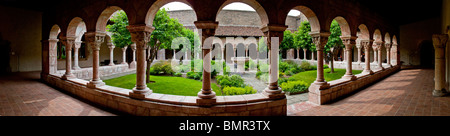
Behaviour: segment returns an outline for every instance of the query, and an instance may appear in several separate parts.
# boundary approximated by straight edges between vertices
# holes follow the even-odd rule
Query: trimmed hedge
[[[282,87],[283,91],[293,93],[299,93],[306,92],[308,90],[308,86],[309,86],[306,82],[302,81],[289,81],[285,82],[281,84],[281,89]]]
[[[248,86],[244,87],[246,88],[234,87],[230,87],[226,86],[223,90],[223,94],[226,95],[239,95],[250,94],[254,94],[258,91],[252,88],[254,87]]]

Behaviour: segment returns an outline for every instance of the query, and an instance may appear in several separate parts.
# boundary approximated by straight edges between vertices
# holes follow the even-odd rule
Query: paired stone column
[[[76,37],[64,37],[60,39],[62,39],[62,43],[64,44],[66,49],[65,48],[66,58],[66,72],[61,78],[64,80],[76,78],[72,73],[71,70],[72,69],[71,65],[72,61],[71,62],[72,54],[72,47],[74,46]]]
[[[325,32],[321,33],[310,33],[313,42],[316,46],[317,54],[318,58],[317,63],[317,77],[315,82],[311,85],[310,90],[321,90],[326,89],[330,87],[330,84],[325,81],[324,76],[323,60],[324,54],[324,48],[328,40],[328,38],[330,34],[329,32]]]
[[[74,64],[73,69],[76,70],[80,70],[81,68],[79,66],[78,60],[79,58],[78,53],[81,46],[81,43],[83,42],[75,42],[73,49],[74,49],[74,55],[73,53],[74,59]]]
[[[209,38],[215,36],[215,32],[218,27],[218,22],[212,21],[195,21],[194,23],[197,28],[201,30],[202,49],[203,55],[202,53],[203,59],[203,74],[202,87],[201,91],[197,95],[198,97],[196,101],[199,106],[203,106],[207,107],[212,106],[216,103],[216,93],[212,90],[211,85],[211,52],[210,54],[213,44],[213,38]]]
[[[352,70],[352,48],[355,44],[356,46],[356,39],[358,38],[353,36],[347,37],[342,36],[341,38],[343,42],[344,46],[345,44],[345,49],[346,53],[345,54],[347,63],[346,72],[344,76],[341,78],[351,80],[353,81],[357,79],[355,75],[353,75]]]
[[[136,99],[144,99],[144,98],[152,93],[152,90],[149,89],[146,84],[146,50],[148,47],[147,43],[150,41],[150,37],[152,32],[154,28],[149,26],[143,25],[129,25],[131,26],[127,26],[127,28],[130,32],[132,41],[135,43],[136,56],[137,58],[136,65],[137,63],[136,70],[136,87],[133,88],[132,92],[128,93],[130,97]]]
[[[279,45],[280,43],[283,39],[283,33],[287,28],[287,26],[283,25],[269,25],[261,28],[264,34],[265,39],[266,37],[267,46],[269,50],[269,83],[268,87],[264,90],[263,94],[273,99],[285,98],[286,97],[281,88],[279,87],[278,82],[278,76],[279,76],[278,72],[279,60]]]
[[[376,44],[377,50],[378,56],[377,54],[378,58],[377,60],[378,66],[378,67],[380,70],[384,70],[384,67],[382,65],[382,50],[381,50],[383,46],[384,42],[378,41],[380,42],[375,42]]]
[[[114,62],[114,50],[115,46],[111,43],[113,42],[108,42],[107,45],[110,50],[110,61],[109,66],[114,66],[115,65]]]
[[[377,46],[374,42],[372,45],[374,56],[373,55],[374,59],[373,63],[376,64],[377,64]]]
[[[385,43],[386,52],[387,58],[386,56],[387,61],[388,62],[386,62],[389,67],[392,67],[391,62],[391,50],[392,44],[390,43]]]
[[[361,45],[364,47],[365,51],[365,68],[363,72],[361,73],[366,74],[370,74],[370,75],[374,74],[370,67],[370,50],[372,46],[372,43],[374,43],[370,40],[361,40]]]
[[[105,85],[105,83],[100,79],[99,70],[99,53],[101,45],[104,41],[106,33],[92,32],[87,32],[85,35],[86,40],[89,46],[92,48],[93,52],[93,75],[92,79],[87,85],[88,88],[97,88],[97,87]]]
[[[441,97],[447,94],[448,93],[445,88],[446,81],[445,78],[445,71],[446,73],[445,66],[446,68],[445,59],[445,51],[446,45],[448,41],[448,35],[446,34],[436,34],[432,36],[433,43],[435,50],[435,79],[434,77],[435,83],[435,89],[433,90],[432,95],[436,97]]]
[[[126,57],[126,51],[128,47],[129,46],[126,46],[122,48],[122,52],[123,52],[122,58],[123,60],[121,64],[127,64]]]
[[[130,69],[135,69],[136,67],[136,44],[134,43],[130,45],[131,50],[132,48],[133,53],[133,57],[132,61],[129,66]]]

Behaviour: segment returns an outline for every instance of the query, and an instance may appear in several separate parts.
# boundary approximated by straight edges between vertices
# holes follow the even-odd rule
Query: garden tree
[[[126,13],[122,10],[119,10],[121,11],[117,11],[111,18],[110,21],[114,22],[112,23],[114,24],[107,25],[107,30],[108,32],[112,32],[111,39],[114,44],[116,47],[123,48],[127,46],[132,44],[131,37],[130,33],[126,27],[127,26],[129,25],[128,20]]]
[[[305,22],[302,22],[298,29],[298,30],[295,34],[294,41],[294,45],[303,49],[305,54],[306,54],[306,51],[312,47],[313,47],[315,51],[315,45],[313,44],[311,36],[309,34],[311,31],[311,27],[309,22],[307,21],[303,21]],[[304,59],[306,59],[305,57]]]
[[[178,20],[170,18],[169,14],[168,14],[164,8],[161,8],[156,14],[154,18],[153,25],[154,29],[151,35],[149,44],[147,45],[149,46],[148,51],[149,54],[146,60],[147,61],[146,80],[147,83],[150,83],[150,67],[155,58],[157,54],[157,51],[161,49],[169,49],[171,48],[172,40],[178,37],[182,37],[187,33],[185,29],[182,24],[178,22]]]
[[[294,34],[289,30],[285,30],[284,33],[283,40],[280,45],[280,51],[285,50],[293,49],[294,47]]]
[[[341,37],[340,39],[341,33],[341,29],[337,21],[335,20],[333,20],[331,24],[330,31],[330,36],[328,37],[328,41],[324,49],[324,51],[329,53],[331,62],[330,63],[330,69],[331,69],[330,73],[334,73],[334,57],[340,49],[344,48],[344,46]]]

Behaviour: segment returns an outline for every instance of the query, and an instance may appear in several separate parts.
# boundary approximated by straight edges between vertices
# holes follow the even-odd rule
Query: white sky
[[[180,10],[191,10],[193,9],[189,6],[181,2],[172,2],[163,6],[162,8],[165,8],[169,10],[169,11]],[[252,7],[246,4],[238,2],[234,2],[236,3],[232,3],[224,7],[223,9],[230,10],[238,10],[251,11],[255,11]],[[291,10],[289,13],[289,15],[293,16],[297,16],[301,13],[299,11],[295,10]]]

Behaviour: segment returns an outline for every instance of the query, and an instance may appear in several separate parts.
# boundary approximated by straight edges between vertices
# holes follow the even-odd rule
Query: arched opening
[[[49,74],[54,74],[57,72],[58,68],[57,60],[58,58],[58,41],[59,35],[61,31],[60,27],[57,25],[53,25],[53,26],[50,31],[49,38]]]
[[[366,25],[364,24],[362,24],[358,26],[357,44],[356,44],[358,48],[358,44],[359,45],[360,55],[358,56],[362,63],[363,62],[369,61],[370,63],[370,57],[369,55],[369,60],[366,60],[366,55],[367,55],[365,47],[364,48],[361,44],[361,41],[366,41],[366,42],[370,40],[370,33]],[[369,48],[369,52],[370,54],[370,50]]]
[[[288,30],[294,31],[293,32],[296,37],[292,38],[295,39],[295,40],[293,48],[295,48],[298,61],[299,60],[301,59],[306,60],[316,60],[317,54],[316,56],[315,46],[312,42],[312,37],[308,34],[312,33],[315,33],[320,32],[320,26],[319,21],[315,13],[309,8],[305,6],[297,6],[290,10],[290,11],[287,16],[286,21],[286,25],[288,26]],[[303,42],[297,42],[299,41],[305,41]]]

